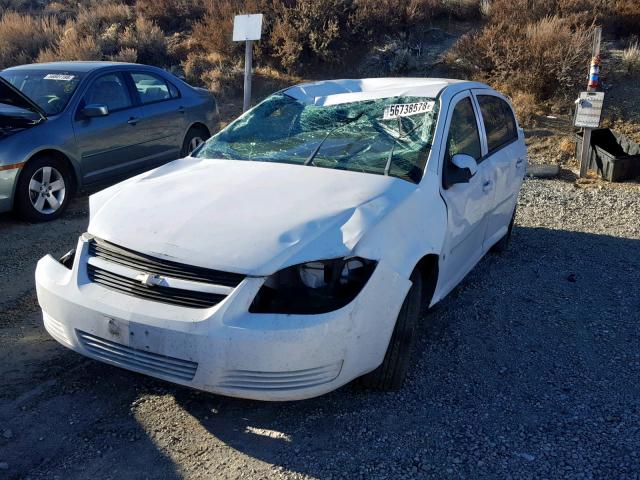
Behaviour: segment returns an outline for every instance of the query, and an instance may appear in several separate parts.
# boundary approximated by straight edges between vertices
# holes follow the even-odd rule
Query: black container
[[[614,182],[619,182],[640,176],[640,146],[624,135],[605,128],[592,130],[591,139],[591,153],[589,161],[589,168],[597,171],[604,179]],[[581,159],[582,143],[582,133],[577,133],[576,158]]]

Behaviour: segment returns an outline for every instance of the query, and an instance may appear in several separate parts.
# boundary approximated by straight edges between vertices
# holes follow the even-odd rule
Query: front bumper
[[[107,289],[90,281],[87,276],[88,243],[80,238],[72,271],[66,268],[49,255],[39,260],[36,271],[37,293],[47,331],[61,344],[82,354],[114,365],[201,390],[224,395],[262,400],[293,400],[314,397],[333,390],[374,369],[382,362],[399,311],[411,283],[381,262],[357,298],[343,309],[319,315],[250,314],[248,308],[265,279],[248,277],[220,303],[208,309],[186,308],[149,301]]]
[[[0,213],[12,210],[14,194],[18,177],[22,168],[14,165],[10,168],[4,167],[0,164]]]

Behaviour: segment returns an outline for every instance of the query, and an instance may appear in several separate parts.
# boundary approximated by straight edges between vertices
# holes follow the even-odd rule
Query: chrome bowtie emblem
[[[144,285],[150,286],[159,285],[163,282],[163,278],[159,276],[154,274],[142,273],[137,276],[135,279]]]

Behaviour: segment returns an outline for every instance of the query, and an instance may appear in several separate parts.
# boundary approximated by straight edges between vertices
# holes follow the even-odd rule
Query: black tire
[[[410,278],[412,286],[406,296],[400,311],[382,364],[374,370],[358,379],[358,383],[361,387],[385,391],[398,389],[402,387],[409,366],[416,335],[416,330],[420,317],[422,302],[423,281],[420,272],[415,270]]]
[[[63,160],[48,156],[41,156],[33,159],[28,162],[21,172],[16,189],[14,202],[16,211],[23,219],[33,222],[42,222],[57,219],[64,213],[73,195],[75,184],[73,175],[68,166]],[[42,190],[34,190],[31,186],[32,179],[40,183]],[[48,170],[49,176],[48,182],[44,176]],[[62,181],[62,190],[58,189],[60,185]]]
[[[191,127],[187,133],[183,142],[181,153],[181,157],[184,157],[188,155],[201,143],[207,140],[210,136],[209,131],[202,127]],[[198,145],[194,145],[193,141],[199,139]]]
[[[510,242],[516,214],[515,209],[509,224],[507,232],[497,243],[492,246],[491,251],[497,253],[501,253],[507,250]]]

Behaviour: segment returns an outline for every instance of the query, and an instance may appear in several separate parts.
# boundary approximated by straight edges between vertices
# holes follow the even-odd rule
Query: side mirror
[[[478,164],[474,158],[465,154],[456,154],[451,159],[448,166],[444,171],[443,185],[446,190],[455,184],[464,183],[468,183],[471,178],[475,175],[478,169]]]
[[[106,104],[91,104],[84,107],[81,112],[85,117],[93,118],[94,117],[103,117],[109,115],[109,110]]]
[[[469,174],[469,178],[473,177],[477,173],[478,167],[476,160],[472,157],[468,155],[464,154],[457,154],[452,157],[451,161],[454,166],[461,170],[468,170]]]

